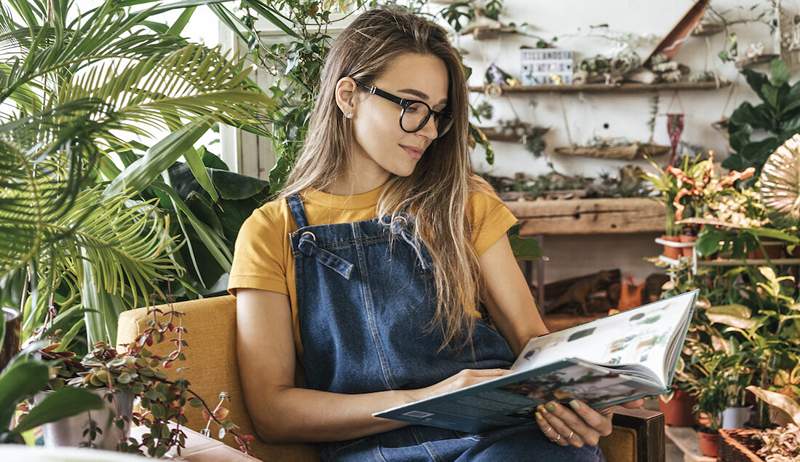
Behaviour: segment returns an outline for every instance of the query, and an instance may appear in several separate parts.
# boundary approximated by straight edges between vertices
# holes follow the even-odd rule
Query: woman
[[[460,62],[443,29],[419,17],[393,9],[376,9],[362,14],[336,39],[326,60],[305,146],[279,197],[252,213],[239,234],[228,289],[237,296],[238,355],[246,403],[261,439],[276,442],[319,442],[323,460],[499,460],[599,460],[602,456],[596,446],[599,437],[611,431],[610,413],[602,414],[577,401],[569,407],[550,402],[532,416],[531,424],[472,434],[419,426],[372,417],[374,412],[502,376],[529,339],[547,332],[504,234],[517,221],[484,181],[471,173],[467,145],[467,86]],[[296,371],[305,373],[304,388],[295,379]]]

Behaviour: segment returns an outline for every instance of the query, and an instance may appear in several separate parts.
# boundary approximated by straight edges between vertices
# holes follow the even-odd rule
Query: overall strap
[[[308,222],[305,211],[303,203],[299,193],[295,193],[287,197],[287,203],[290,210],[292,214],[298,229],[308,226]]]

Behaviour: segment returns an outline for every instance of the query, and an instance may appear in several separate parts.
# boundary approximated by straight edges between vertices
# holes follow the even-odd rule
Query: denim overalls
[[[439,329],[428,329],[435,307],[435,295],[429,254],[423,245],[412,240],[413,218],[406,214],[369,220],[350,223],[309,226],[300,196],[296,194],[286,199],[298,229],[289,235],[295,261],[298,313],[303,353],[301,360],[308,388],[333,392],[352,394],[427,387],[454,375],[463,369],[508,368],[515,358],[505,339],[484,321],[478,320],[473,337],[474,348],[448,348],[437,354],[443,338]],[[353,440],[320,445],[322,460],[365,461],[466,461],[488,460],[595,461],[603,457],[596,448],[565,448],[550,442],[540,432],[532,418],[531,425],[508,427],[479,434],[471,434],[422,426],[410,426]]]

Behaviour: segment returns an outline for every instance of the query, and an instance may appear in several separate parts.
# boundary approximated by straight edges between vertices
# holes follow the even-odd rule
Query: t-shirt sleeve
[[[284,250],[288,244],[283,225],[276,220],[272,220],[260,209],[256,209],[250,217],[243,223],[236,240],[233,261],[228,283],[228,292],[236,296],[236,289],[245,288],[259,289],[281,293],[288,295],[284,257]]]
[[[472,194],[470,200],[471,222],[473,226],[473,234],[472,239],[477,255],[481,255],[500,239],[518,221],[511,211],[494,192],[479,191]]]

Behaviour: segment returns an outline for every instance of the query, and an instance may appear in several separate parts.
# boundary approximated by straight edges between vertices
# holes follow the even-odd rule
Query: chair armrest
[[[661,412],[641,408],[633,409],[617,408],[613,417],[613,426],[635,430],[636,462],[665,462],[665,442],[664,417]]]

